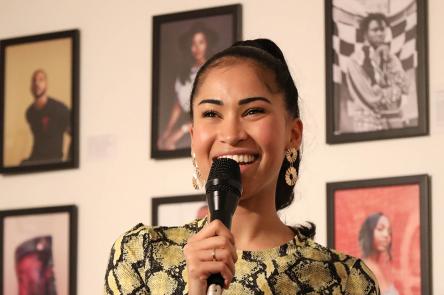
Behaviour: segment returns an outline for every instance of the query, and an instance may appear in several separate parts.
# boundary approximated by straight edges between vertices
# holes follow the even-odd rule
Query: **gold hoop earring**
[[[192,178],[192,184],[195,190],[200,190],[202,187],[201,180],[200,182],[201,176],[201,174],[196,162],[195,155],[194,153],[191,154],[192,158],[193,171]]]
[[[286,152],[286,158],[290,165],[285,174],[285,180],[288,186],[294,186],[296,183],[298,177],[297,172],[294,166],[293,166],[296,160],[298,155],[298,151],[293,147],[294,148],[289,148]]]

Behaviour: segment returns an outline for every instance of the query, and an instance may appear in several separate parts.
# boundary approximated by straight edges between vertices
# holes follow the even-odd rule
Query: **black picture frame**
[[[422,295],[432,295],[432,289],[431,214],[431,201],[430,197],[431,187],[431,179],[427,174],[416,175],[327,183],[327,246],[363,259],[372,270],[372,265],[364,259],[381,250],[375,250],[377,243],[376,232],[382,214],[390,226],[390,239],[385,241],[385,246],[390,256],[390,265],[395,287],[401,287],[400,294],[405,293],[406,288],[413,288],[420,291]]]
[[[202,194],[198,195],[183,195],[179,196],[157,197],[153,197],[151,200],[151,223],[154,227],[158,225],[167,226],[182,225],[189,222],[198,217],[198,211],[207,205],[205,195]]]
[[[164,159],[190,157],[190,136],[188,131],[190,126],[189,107],[189,98],[191,91],[191,85],[198,68],[196,60],[204,61],[213,54],[229,46],[242,38],[242,6],[238,4],[230,5],[189,11],[153,16],[152,85],[151,134],[151,159]],[[194,57],[190,51],[193,38],[198,38],[198,32],[203,32],[206,48],[197,50]],[[206,53],[206,58],[198,56]]]
[[[79,113],[80,33],[77,29],[0,40],[0,126],[0,172],[5,174],[20,173],[77,168],[79,164]],[[46,87],[48,99],[41,107],[41,111],[37,111],[35,95],[43,90],[38,87]],[[31,80],[35,81],[33,76],[45,78],[45,86],[35,86],[36,90],[30,90]]]
[[[326,88],[326,142],[332,144],[429,135],[429,118],[427,5],[427,0],[405,0],[404,6],[397,7],[388,0],[386,5],[378,8],[370,7],[379,1],[367,1],[368,6],[359,8],[362,2],[347,6],[350,2],[325,0]],[[379,47],[375,50],[367,43],[359,26],[363,24],[362,19],[371,12],[380,12],[386,15],[386,24],[384,44],[391,54],[384,55]],[[378,58],[383,70],[375,70]]]
[[[14,267],[19,267],[18,255],[22,255],[22,258],[33,254],[46,252],[43,257],[49,257],[50,264],[54,274],[55,282],[54,287],[58,288],[58,294],[77,295],[77,248],[78,226],[78,211],[77,206],[73,205],[60,206],[6,210],[0,212],[0,294],[19,294],[16,290],[18,284],[16,274]],[[15,266],[11,264],[11,260],[14,261],[14,253],[11,253],[11,249],[15,249]],[[52,285],[48,282],[46,286]],[[14,244],[19,246],[14,248]],[[9,275],[8,279],[4,278]]]

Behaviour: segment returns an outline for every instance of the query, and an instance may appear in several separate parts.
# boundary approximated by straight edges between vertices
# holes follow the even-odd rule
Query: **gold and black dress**
[[[228,290],[224,290],[223,295],[238,294],[339,294],[380,294],[375,278],[369,269],[361,260],[324,247],[305,237],[297,229],[294,239],[283,245],[270,249],[258,251],[238,251],[238,259],[235,265],[235,275]],[[140,224],[124,234],[114,243],[106,273],[104,295],[128,294],[134,295],[151,294],[167,295],[172,294],[188,294],[187,271],[183,248],[190,236],[200,231],[206,222],[205,218],[179,227],[151,227]]]

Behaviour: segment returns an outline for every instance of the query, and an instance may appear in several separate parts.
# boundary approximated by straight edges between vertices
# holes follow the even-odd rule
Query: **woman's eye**
[[[265,110],[261,108],[252,108],[250,109],[249,109],[244,112],[244,116],[259,114],[261,114],[265,113]]]
[[[217,113],[216,112],[212,110],[207,110],[209,111],[205,111],[202,113],[202,117],[216,117],[217,115]]]

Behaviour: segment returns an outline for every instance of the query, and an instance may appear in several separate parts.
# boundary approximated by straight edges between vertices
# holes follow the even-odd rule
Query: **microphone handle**
[[[208,201],[210,211],[211,221],[215,220],[219,220],[229,229],[231,228],[232,214],[234,213],[239,197],[240,196],[231,192],[215,190],[216,191],[208,192],[206,196]],[[211,274],[207,279],[207,295],[218,295],[222,294],[224,284],[224,280],[220,272],[215,274]]]
[[[221,274],[219,273],[215,273],[217,274],[211,274],[207,279],[207,283],[208,287],[207,291],[207,295],[218,295],[222,294],[224,284],[224,280]],[[228,217],[226,212],[217,211],[213,211],[211,215],[211,221],[216,220],[216,219],[221,220],[229,229],[231,226],[231,218]]]
[[[209,286],[207,290],[207,295],[221,295],[222,293],[222,289],[223,291],[222,287],[216,284],[213,284],[209,285]]]

